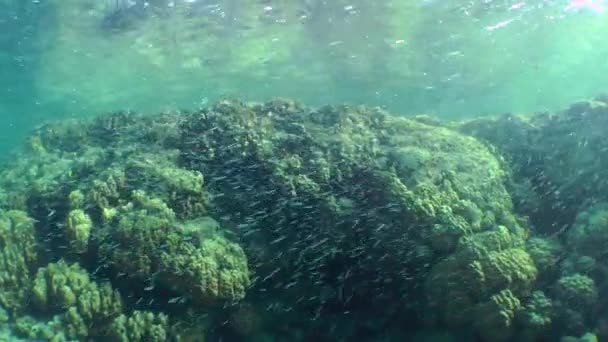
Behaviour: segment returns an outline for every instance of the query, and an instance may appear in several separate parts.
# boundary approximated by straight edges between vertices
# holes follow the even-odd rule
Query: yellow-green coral
[[[241,247],[216,234],[216,235],[202,238],[193,236],[191,241],[179,241],[185,236],[172,236],[169,243],[170,247],[161,254],[160,261],[161,272],[160,279],[165,285],[173,287],[182,293],[187,294],[196,302],[211,304],[226,300],[231,301],[236,301],[244,298],[246,290],[250,283],[247,259]]]
[[[203,191],[203,175],[197,171],[181,168],[176,165],[177,155],[173,150],[165,153],[145,154],[132,157],[127,164],[127,172],[130,178],[135,179],[146,180],[141,182],[141,188],[151,195],[161,199],[170,205],[180,218],[187,218],[201,215],[205,213],[205,197]]]
[[[537,237],[534,237],[526,241],[526,249],[534,261],[540,273],[549,273],[556,268],[564,251],[558,239]]]
[[[73,251],[77,253],[83,253],[87,251],[92,228],[93,224],[91,219],[87,213],[80,209],[74,209],[68,213],[68,217],[65,226],[65,235]]]
[[[241,247],[223,238],[218,231],[217,222],[207,218],[181,223],[177,220],[174,213],[161,199],[150,197],[142,191],[135,191],[132,195],[133,201],[121,208],[114,225],[106,226],[100,249],[101,255],[109,259],[114,267],[134,277],[150,279],[154,273],[164,285],[192,298],[196,301],[210,303],[220,300],[237,300],[242,299],[249,284],[249,276],[246,256]]]
[[[490,252],[486,257],[481,257],[480,262],[485,278],[485,282],[484,286],[488,289],[507,288],[518,294],[524,294],[529,291],[535,280],[538,272],[531,257],[524,249],[518,248],[505,249],[507,250]]]
[[[21,337],[27,338],[29,340],[41,340],[55,342],[65,342],[71,340],[66,337],[63,328],[63,323],[57,315],[50,321],[39,321],[31,316],[26,315],[16,318],[14,328],[16,333]]]
[[[152,274],[157,267],[157,256],[176,219],[174,212],[160,199],[148,197],[143,191],[134,191],[132,195],[133,201],[120,208],[113,222],[106,227],[100,247],[102,257],[107,258],[118,269],[135,277],[147,277]]]
[[[520,300],[508,289],[500,291],[496,294],[491,296],[489,300],[477,306],[474,317],[474,326],[484,341],[504,341],[509,339],[513,333],[515,327],[514,320],[516,315],[521,308]]]
[[[27,216],[26,212],[18,211],[9,211],[0,214],[0,306],[2,306],[10,312],[20,311],[24,305],[24,300],[27,296],[27,289],[30,285],[31,279],[31,272],[37,267],[38,255],[34,224],[33,220]]]
[[[569,308],[585,309],[588,305],[592,305],[597,300],[598,294],[598,290],[594,280],[588,276],[577,273],[561,277],[556,283],[555,288],[556,297],[560,299],[562,302],[566,303]]]
[[[42,155],[46,153],[47,153],[46,149],[42,140],[40,136],[35,135],[31,137],[30,142],[30,148],[33,153],[37,155]]]
[[[31,290],[31,294],[35,307],[42,312],[58,315],[69,338],[85,338],[93,332],[98,332],[104,329],[104,322],[115,317],[122,312],[122,303],[119,293],[111,288],[109,283],[98,284],[92,281],[86,271],[76,264],[69,265],[61,261],[39,269]]]
[[[116,168],[118,169],[112,169],[104,174],[104,178],[93,180],[92,185],[87,195],[89,202],[95,205],[100,209],[107,209],[112,207],[118,205],[122,194],[125,190],[127,186],[127,181],[125,173],[122,169]]]
[[[555,307],[551,300],[541,291],[534,291],[527,299],[519,315],[519,320],[522,326],[523,330],[521,334],[523,339],[527,341],[534,341],[549,329],[556,315]]]
[[[567,241],[570,248],[579,254],[593,257],[597,259],[605,256],[605,248],[608,244],[608,203],[603,202],[594,205],[578,213],[575,223],[567,232]]]
[[[68,196],[68,200],[69,204],[72,209],[82,209],[85,203],[86,198],[82,191],[78,190],[72,190]]]
[[[169,340],[169,334],[168,317],[163,314],[155,314],[151,312],[139,311],[135,311],[129,315],[123,314],[115,318],[110,327],[108,335],[109,341],[124,342],[161,342]]]
[[[507,290],[510,298],[517,301],[519,296],[524,296],[531,290],[537,275],[537,270],[531,258],[522,247],[524,243],[518,237],[510,234],[506,228],[500,226],[497,230],[475,234],[462,238],[455,253],[435,265],[427,278],[426,287],[430,305],[437,310],[446,324],[458,326],[474,323],[474,314],[482,306],[486,311],[495,306],[488,306],[487,303],[493,303],[495,298],[503,298]],[[501,329],[510,330],[510,326],[498,325],[491,329]]]

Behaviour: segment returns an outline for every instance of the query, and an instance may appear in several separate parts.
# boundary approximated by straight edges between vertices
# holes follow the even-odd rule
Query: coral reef
[[[606,98],[601,96],[593,100],[576,103],[566,110],[555,113],[540,113],[529,115],[516,115],[510,114],[497,118],[472,120],[458,126],[459,130],[479,138],[493,145],[506,160],[506,165],[513,174],[512,190],[516,204],[523,213],[531,218],[539,231],[553,233],[562,230],[573,222],[578,212],[598,200],[602,199],[606,189],[605,175],[606,165],[603,158],[598,158],[605,152],[608,142],[602,130],[608,119]]]
[[[602,149],[585,150],[586,157],[551,150],[575,128],[601,146],[602,138],[585,120],[602,120],[607,109],[600,102],[576,105],[561,114],[479,120],[459,125],[437,123],[427,118],[407,119],[373,108],[354,106],[328,106],[312,109],[287,99],[255,104],[226,100],[197,111],[144,116],[123,111],[88,120],[50,124],[37,129],[24,153],[0,169],[0,291],[0,319],[16,338],[51,340],[174,341],[201,340],[329,340],[338,336],[346,340],[398,340],[443,333],[454,340],[509,341],[557,340],[593,331],[600,338],[608,336],[607,266],[608,199],[599,183],[595,189],[583,184],[589,172],[601,175]],[[582,120],[580,111],[591,113]],[[554,215],[562,207],[563,216]]]
[[[280,101],[254,105],[231,101],[225,101],[183,120],[181,152],[185,162],[205,175],[211,194],[222,194],[213,200],[222,217],[228,216],[227,224],[238,227],[253,265],[261,265],[255,270],[260,276],[259,289],[267,288],[265,283],[275,283],[286,288],[280,294],[288,304],[299,298],[309,298],[298,310],[330,314],[334,309],[350,311],[361,305],[372,312],[376,310],[403,315],[421,304],[415,295],[434,273],[429,266],[446,257],[464,265],[479,260],[486,269],[490,284],[478,284],[481,292],[487,287],[484,297],[463,305],[463,310],[474,310],[477,303],[510,288],[519,294],[525,294],[534,281],[537,271],[529,255],[515,245],[522,245],[527,228],[513,215],[510,197],[504,186],[504,174],[497,159],[481,143],[447,129],[393,116],[379,110],[360,107],[325,107],[310,112],[297,103]],[[464,252],[458,257],[458,244],[477,234],[490,246],[487,253]],[[432,301],[443,302],[442,291],[429,286],[428,295]],[[411,297],[408,304],[397,307],[392,299],[401,296]],[[318,296],[314,283],[323,284],[324,296]],[[452,282],[437,279],[438,288]],[[319,322],[317,330],[330,329]],[[495,236],[484,234],[492,231],[500,232]]]
[[[222,300],[238,301],[244,297],[246,288],[250,283],[246,256],[240,247],[222,237],[218,226],[210,219],[204,219],[179,223],[173,211],[160,199],[147,197],[143,191],[137,191],[132,194],[133,201],[120,208],[113,220],[101,233],[100,254],[103,259],[107,259],[111,265],[122,272],[145,281],[150,280],[160,282],[199,303],[212,303]]]
[[[168,324],[168,319],[166,315],[160,314],[156,315],[150,312],[134,311],[131,315],[127,316],[123,314],[115,318],[110,327],[109,340],[120,342],[137,342],[141,341],[160,342],[169,340],[170,336],[168,336],[169,331]]]
[[[122,304],[120,296],[108,283],[99,285],[91,280],[88,273],[76,264],[69,265],[61,261],[39,269],[33,284],[31,296],[35,308],[42,312],[59,315],[56,319],[61,324],[66,337],[73,339],[81,339],[93,336],[99,336],[106,327],[102,326],[122,311]]]
[[[0,213],[0,308],[2,308],[10,313],[19,313],[26,306],[25,303],[29,295],[27,290],[31,283],[33,276],[38,265],[38,249],[35,233],[34,221],[24,212],[15,210]]]

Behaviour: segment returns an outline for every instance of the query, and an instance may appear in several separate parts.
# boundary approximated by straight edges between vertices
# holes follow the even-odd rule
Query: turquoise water
[[[276,2],[198,1],[140,13],[136,6],[128,9],[128,2],[98,1],[7,1],[2,2],[2,99],[2,121],[16,126],[11,132],[21,134],[17,139],[3,134],[3,147],[10,148],[33,126],[43,120],[85,116],[112,110],[127,108],[149,112],[173,108],[188,108],[226,96],[260,100],[283,96],[297,98],[311,105],[347,102],[382,106],[401,114],[428,113],[442,117],[466,117],[507,112],[525,112],[560,108],[576,100],[592,96],[606,88],[604,57],[607,51],[601,34],[606,27],[605,15],[583,5],[580,9],[566,10],[568,2],[548,1],[521,4],[497,1],[464,4],[458,1],[380,1],[376,3],[299,1]],[[114,27],[103,26],[112,11],[121,11]]]
[[[528,1],[200,0],[0,0],[0,247],[0,340],[169,341],[592,341],[608,339],[607,271],[608,225],[608,142],[604,130],[608,125],[608,44],[608,2],[601,0]]]

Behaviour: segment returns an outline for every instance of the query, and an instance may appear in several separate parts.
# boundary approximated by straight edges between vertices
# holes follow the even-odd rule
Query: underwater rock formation
[[[556,341],[563,335],[579,336],[594,329],[602,336],[602,322],[596,314],[607,312],[604,234],[607,228],[604,202],[598,189],[573,187],[583,178],[566,179],[572,170],[552,171],[554,154],[544,145],[556,144],[559,129],[542,122],[547,118],[474,121],[457,127],[391,115],[379,109],[354,106],[329,106],[311,109],[286,99],[260,104],[226,100],[198,111],[143,116],[127,112],[112,113],[89,121],[69,121],[41,126],[33,135],[24,153],[0,170],[0,285],[0,306],[7,314],[10,328],[21,337],[132,341],[170,341],[198,338],[242,340],[267,339],[306,341],[333,338],[372,340],[387,338],[402,340],[421,335],[420,327],[453,333],[455,339],[491,341],[534,340],[544,335]],[[563,222],[540,210],[576,200],[578,204]],[[570,130],[572,110],[552,122]],[[509,134],[493,135],[506,127],[528,144],[512,142]],[[565,225],[564,234],[551,228],[558,220]],[[585,158],[592,173],[599,166]],[[585,108],[600,117],[598,106]],[[559,194],[546,194],[557,185]]]
[[[459,310],[474,310],[475,306],[506,289],[524,296],[534,281],[537,271],[531,258],[523,249],[515,248],[523,243],[526,229],[513,214],[511,200],[503,184],[504,175],[499,163],[482,144],[448,129],[393,116],[379,110],[360,107],[324,107],[311,112],[291,101],[278,101],[257,105],[226,101],[199,113],[191,114],[182,123],[182,156],[188,167],[201,171],[209,182],[208,192],[220,195],[214,200],[218,211],[237,227],[253,264],[259,264],[257,288],[264,289],[268,286],[284,287],[267,305],[277,302],[277,317],[285,302],[313,315],[334,315],[336,310],[346,311],[365,310],[389,317],[396,315],[406,316],[426,305],[427,300],[443,304],[432,309],[442,313],[446,300],[442,295],[451,283],[439,278],[421,294],[421,289],[438,273],[447,277],[447,273],[432,270],[450,262],[441,259],[455,259],[466,268],[474,262],[482,263],[491,282],[477,285],[482,293],[463,305]],[[460,252],[458,245],[478,234],[483,242],[475,252]],[[331,328],[322,322],[312,322],[318,332]],[[443,268],[463,276],[455,264]],[[485,232],[494,232],[502,237],[482,237]],[[471,325],[471,320],[460,321],[453,324]]]
[[[496,118],[471,120],[460,125],[459,130],[489,143],[505,158],[505,165],[513,175],[512,193],[519,210],[524,214],[530,216],[537,229],[547,233],[555,233],[566,229],[574,220],[579,211],[605,197],[608,185],[605,181],[607,166],[605,155],[608,150],[608,140],[603,129],[608,123],[608,102],[606,97],[599,97],[593,100],[576,103],[566,110],[555,113],[538,113],[527,115],[517,115],[509,114]]]
[[[570,335],[581,336],[593,326],[601,339],[608,337],[608,332],[605,321],[599,318],[608,312],[606,300],[598,299],[606,296],[607,262],[605,250],[608,242],[608,220],[606,171],[608,167],[608,141],[604,129],[608,123],[608,100],[605,95],[592,100],[576,103],[566,110],[553,113],[538,113],[527,115],[506,115],[496,118],[474,120],[458,125],[459,130],[485,141],[503,158],[505,169],[509,174],[509,190],[513,194],[516,210],[519,214],[528,216],[532,224],[532,234],[538,236],[528,240],[527,247],[539,269],[541,278],[538,287],[542,287],[552,303],[554,330],[558,324]]]
[[[36,240],[34,222],[25,212],[14,210],[0,213],[0,307],[2,311],[6,310],[10,313],[19,313],[24,309],[26,300],[28,296],[27,290],[32,280],[34,274],[38,265],[38,248]]]

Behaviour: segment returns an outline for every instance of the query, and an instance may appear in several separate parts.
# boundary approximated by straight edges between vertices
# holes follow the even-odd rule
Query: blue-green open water
[[[293,97],[312,105],[347,102],[382,106],[401,114],[429,113],[443,117],[466,117],[507,112],[526,112],[560,108],[576,100],[594,95],[607,87],[605,57],[608,52],[602,33],[606,30],[606,17],[589,6],[566,11],[567,1],[516,2],[512,1],[377,1],[372,3],[351,1],[194,1],[200,9],[186,18],[179,12],[180,2],[160,14],[125,19],[127,28],[111,33],[100,23],[118,7],[128,7],[128,1],[4,1],[0,3],[2,91],[1,113],[2,127],[12,127],[1,135],[3,150],[10,149],[34,126],[42,121],[85,116],[105,111],[127,108],[149,112],[167,108],[192,107],[225,95],[255,100],[284,96]]]

